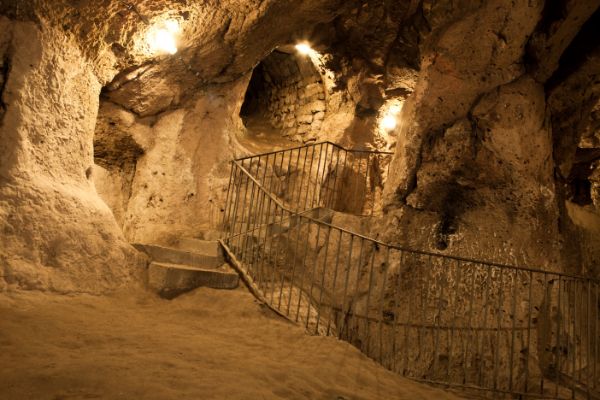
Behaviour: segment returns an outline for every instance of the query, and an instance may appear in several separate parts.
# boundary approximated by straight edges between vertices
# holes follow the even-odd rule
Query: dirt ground
[[[171,301],[163,300],[145,292],[118,294],[108,297],[51,295],[37,292],[20,292],[0,294],[0,400],[32,399],[39,400],[104,399],[321,399],[325,400],[392,399],[457,399],[452,394],[404,379],[382,368],[348,344],[329,338],[307,336],[301,328],[281,319],[259,305],[244,287],[233,291],[201,289]]]

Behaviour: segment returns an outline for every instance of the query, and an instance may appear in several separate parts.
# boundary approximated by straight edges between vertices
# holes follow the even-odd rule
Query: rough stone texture
[[[133,121],[127,129],[143,149],[143,154],[137,158],[133,176],[125,190],[124,205],[118,213],[123,215],[122,226],[126,237],[132,242],[171,244],[181,236],[197,237],[204,231],[217,228],[220,220],[229,173],[228,161],[233,158],[236,150],[235,134],[243,129],[238,116],[248,79],[231,84],[215,85],[202,92],[179,109],[162,114],[153,119],[151,124],[131,114],[126,114]],[[97,186],[108,187],[110,182],[97,175]],[[122,118],[110,134],[117,135],[124,122]],[[120,167],[121,180],[126,181],[127,169]],[[115,203],[114,196],[108,195],[105,200],[109,203]],[[119,117],[113,112],[122,112],[111,107],[113,118]]]
[[[546,118],[543,87],[528,77],[520,78],[525,72],[522,60],[528,39],[541,17],[543,2],[532,2],[513,5],[505,1],[490,1],[479,4],[458,4],[451,7],[444,3],[438,3],[423,11],[433,30],[421,47],[421,74],[414,93],[406,102],[400,117],[404,122],[398,134],[397,156],[392,168],[396,173],[390,176],[386,198],[391,223],[387,237],[421,248],[446,249],[460,254],[511,262],[526,262],[555,269],[559,259],[556,253],[556,225],[550,216],[557,212],[552,177],[552,150]]]
[[[1,17],[2,35],[10,35],[9,70],[2,97],[6,110],[0,126],[0,177],[2,184],[0,191],[2,242],[0,248],[2,261],[1,278],[11,287],[34,289],[48,289],[63,292],[81,291],[100,292],[128,284],[140,271],[138,253],[127,245],[107,206],[96,195],[91,178],[93,162],[92,153],[92,142],[100,85],[89,66],[81,63],[81,55],[76,44],[52,29],[24,22],[12,23]]]

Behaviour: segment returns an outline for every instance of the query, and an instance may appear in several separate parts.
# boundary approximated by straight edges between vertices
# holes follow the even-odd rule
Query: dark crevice
[[[4,102],[4,98],[3,96],[7,81],[9,76],[10,70],[10,61],[8,56],[4,56],[0,62],[0,121],[1,121],[6,111],[7,107]]]
[[[559,67],[545,85],[547,94],[563,82],[584,64],[593,50],[600,46],[600,41],[597,39],[600,38],[600,9],[598,9],[587,21],[562,55],[559,62]]]
[[[568,12],[567,7],[567,1],[557,0],[553,0],[551,1],[546,1],[542,13],[542,17],[537,27],[537,31],[542,32],[546,34],[550,33],[550,29],[554,23],[563,19],[567,16]]]
[[[590,149],[578,148],[575,157],[571,171],[565,183],[566,187],[565,193],[567,199],[578,205],[583,206],[589,205],[593,203],[591,192],[592,186],[590,177],[594,171],[594,165],[596,161],[600,159],[600,149]]]

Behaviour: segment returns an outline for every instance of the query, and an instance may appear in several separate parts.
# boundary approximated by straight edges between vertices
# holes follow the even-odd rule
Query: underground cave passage
[[[164,1],[142,0],[0,0],[0,399],[221,399],[454,400],[458,398],[600,400],[600,0],[477,1],[307,0]]]
[[[313,63],[310,56],[299,52],[292,46],[283,46],[261,61],[253,72],[240,113],[243,122],[251,135],[262,135],[282,136],[298,142],[308,142],[318,137],[326,114],[326,92],[321,75]]]

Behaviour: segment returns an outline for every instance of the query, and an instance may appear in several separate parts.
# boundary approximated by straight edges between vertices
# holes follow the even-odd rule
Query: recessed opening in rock
[[[240,113],[244,124],[252,136],[280,136],[300,142],[307,142],[316,139],[320,134],[322,125],[326,115],[326,94],[322,78],[310,57],[299,53],[293,50],[276,50],[260,62],[253,72]]]

